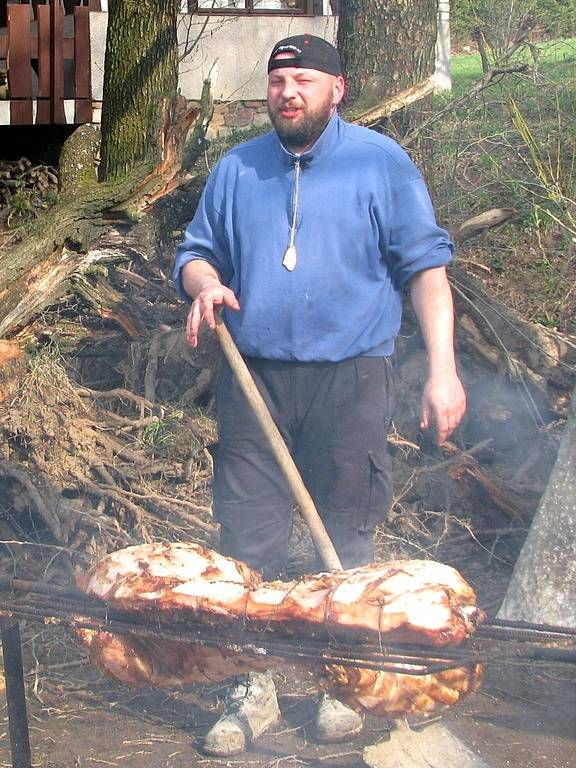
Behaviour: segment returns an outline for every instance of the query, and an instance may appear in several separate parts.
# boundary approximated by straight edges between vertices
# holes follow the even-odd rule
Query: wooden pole
[[[33,124],[31,53],[30,27],[30,6],[9,4],[7,8],[7,34],[8,46],[7,50],[8,64],[8,91],[10,99],[10,114],[11,124]]]
[[[216,333],[223,351],[263,431],[298,504],[310,530],[314,544],[325,566],[332,570],[342,570],[342,565],[313,501],[305,485],[290,453],[258,389],[246,364],[238,350],[227,328],[218,315],[216,322]]]
[[[51,8],[47,5],[38,5],[37,10],[38,65],[38,95],[36,124],[50,124],[52,117],[51,97],[52,79],[52,59],[51,28]]]
[[[56,124],[66,124],[66,119],[64,107],[63,74],[63,14],[59,0],[50,0],[50,51],[51,55],[50,76],[50,88],[51,92],[50,113],[50,122]]]
[[[75,124],[91,122],[92,117],[92,107],[90,93],[90,13],[89,7],[79,6],[74,9],[74,61],[75,83]]]

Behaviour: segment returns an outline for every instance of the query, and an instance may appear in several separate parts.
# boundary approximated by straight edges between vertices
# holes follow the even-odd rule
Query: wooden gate
[[[90,28],[89,23],[90,5],[75,6],[66,16],[60,0],[50,0],[45,4],[8,4],[6,8],[7,24],[4,35],[0,36],[0,65],[4,64],[7,74],[7,91],[5,95],[9,103],[9,118],[1,121],[13,124],[84,123],[92,121],[92,108],[90,82]]]

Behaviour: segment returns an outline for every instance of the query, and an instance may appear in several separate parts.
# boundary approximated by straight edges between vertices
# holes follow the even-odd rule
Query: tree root
[[[126,498],[124,494],[115,487],[109,487],[100,485],[87,479],[83,479],[78,484],[91,494],[101,498],[106,498],[125,508],[132,515],[133,521],[133,526],[138,528],[142,536],[142,540],[147,543],[151,541],[149,534],[143,520],[143,516],[141,508]]]
[[[95,390],[84,387],[77,388],[78,395],[82,397],[90,397],[96,399],[117,399],[123,402],[131,402],[137,405],[142,409],[147,409],[151,411],[160,411],[162,414],[162,409],[146,398],[122,388],[117,388],[109,390]]]
[[[46,490],[44,490],[44,498],[32,481],[29,475],[16,467],[13,463],[4,460],[0,460],[0,475],[11,478],[19,483],[26,493],[38,515],[50,531],[55,540],[60,544],[65,543],[64,536],[60,520],[55,512],[52,504],[45,502]]]

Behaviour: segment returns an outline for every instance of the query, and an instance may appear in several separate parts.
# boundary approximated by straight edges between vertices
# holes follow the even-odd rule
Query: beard
[[[281,113],[281,107],[273,107],[268,103],[268,112],[272,123],[283,145],[289,150],[302,150],[311,146],[319,138],[326,126],[332,114],[333,108],[332,96],[330,94],[324,102],[314,109],[308,108],[302,113],[298,121],[283,117]]]

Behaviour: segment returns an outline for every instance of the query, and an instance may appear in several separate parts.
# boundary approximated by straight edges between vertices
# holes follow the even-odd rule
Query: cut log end
[[[12,342],[4,340],[0,340],[0,402],[10,399],[17,391],[24,376],[25,370],[25,355],[18,345]]]

